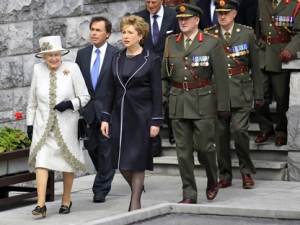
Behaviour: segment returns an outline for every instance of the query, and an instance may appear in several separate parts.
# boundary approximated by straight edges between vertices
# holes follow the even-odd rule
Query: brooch
[[[69,70],[65,69],[63,72],[64,75],[67,75],[71,72]]]

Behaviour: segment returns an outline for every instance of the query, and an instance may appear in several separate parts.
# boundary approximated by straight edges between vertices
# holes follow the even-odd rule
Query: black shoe
[[[66,214],[70,213],[71,208],[72,204],[72,202],[71,200],[69,207],[65,205],[61,205],[61,206],[59,210],[59,214]]]
[[[45,205],[42,207],[38,206],[37,205],[33,211],[32,209],[32,214],[35,215],[40,215],[40,214],[44,217],[46,217],[46,213],[47,209]]]
[[[93,198],[93,202],[96,203],[104,203],[105,201],[105,197],[103,197],[103,196],[99,194],[95,194]]]
[[[169,140],[170,144],[173,144],[171,145],[175,144],[175,140],[173,134],[170,134],[169,136]]]

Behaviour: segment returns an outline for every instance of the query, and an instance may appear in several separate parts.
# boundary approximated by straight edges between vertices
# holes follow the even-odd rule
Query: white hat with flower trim
[[[59,51],[62,52],[62,56],[68,54],[70,51],[66,49],[62,48],[61,41],[61,37],[59,36],[46,36],[48,37],[43,37],[39,39],[40,50],[41,50],[40,52],[35,55],[35,57],[40,58],[42,58],[45,53],[55,52]]]

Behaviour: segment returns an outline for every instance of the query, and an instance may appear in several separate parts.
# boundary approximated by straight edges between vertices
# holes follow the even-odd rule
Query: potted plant
[[[26,133],[18,129],[9,127],[5,126],[4,128],[0,129],[0,176],[5,175],[6,173],[10,174],[28,170],[27,165],[28,154],[29,152],[28,147],[30,146],[31,142]],[[18,112],[14,114],[17,121],[22,119],[22,113]],[[26,157],[24,157],[24,153]]]

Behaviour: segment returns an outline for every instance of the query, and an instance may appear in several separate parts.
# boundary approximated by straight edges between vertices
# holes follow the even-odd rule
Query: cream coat
[[[77,132],[79,101],[76,97],[80,97],[82,103],[82,107],[86,105],[90,98],[89,94],[84,81],[83,77],[77,64],[69,62],[62,62],[62,65],[56,73],[51,75],[49,70],[47,68],[47,64],[44,62],[35,65],[29,94],[27,110],[27,126],[32,125],[34,126],[32,143],[30,148],[29,165],[30,171],[34,171],[36,156],[38,152],[42,147],[51,129],[53,131],[57,142],[62,151],[64,158],[77,170],[85,170],[85,165],[81,145],[77,137]],[[63,101],[67,101],[71,99],[74,110],[69,109],[63,112],[53,109],[55,105]]]

